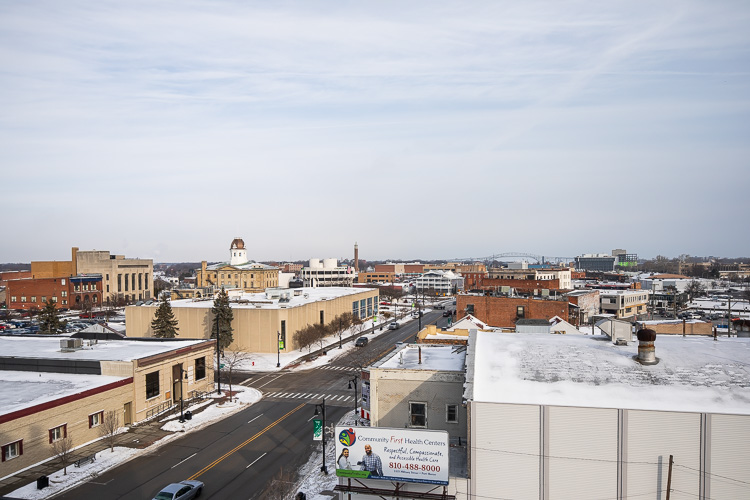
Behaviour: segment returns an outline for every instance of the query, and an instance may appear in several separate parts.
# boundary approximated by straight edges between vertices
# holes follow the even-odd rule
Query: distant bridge
[[[531,259],[539,263],[547,262],[550,263],[555,263],[570,262],[576,259],[573,257],[545,256],[520,252],[509,252],[507,253],[500,253],[485,257],[475,258],[461,258],[451,259],[451,261],[464,262],[476,262],[478,261],[487,263],[494,261],[501,261],[510,258],[509,260],[517,260],[518,258]]]

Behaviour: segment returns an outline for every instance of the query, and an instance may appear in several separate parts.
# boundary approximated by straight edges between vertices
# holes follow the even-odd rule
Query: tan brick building
[[[87,341],[82,339],[15,337],[4,339],[0,362],[0,403],[0,446],[2,450],[0,465],[0,478],[53,456],[52,442],[69,436],[76,447],[99,438],[102,420],[107,412],[115,412],[121,426],[141,421],[176,404],[184,394],[186,399],[197,392],[212,391],[214,386],[213,362],[215,341],[131,340]]]
[[[240,289],[247,292],[259,292],[269,288],[277,287],[279,283],[279,268],[247,260],[247,252],[244,241],[240,238],[235,238],[230,245],[230,261],[222,263],[208,265],[206,261],[201,261],[201,268],[196,270],[196,287],[200,288],[207,287],[214,287],[217,291],[221,288],[230,289]]]
[[[364,320],[378,313],[378,290],[368,288],[325,287],[317,288],[270,289],[263,293],[230,292],[230,304],[234,317],[232,324],[234,341],[230,349],[264,353],[277,353],[277,340],[279,335],[284,343],[284,352],[298,348],[293,339],[294,332],[308,325],[318,323],[328,323],[337,316],[347,312],[355,314]],[[209,339],[212,331],[213,317],[211,311],[213,299],[187,300],[172,301],[172,310],[178,322],[180,338]],[[131,306],[126,308],[127,333],[131,337],[153,337],[152,323],[158,304],[149,306]]]

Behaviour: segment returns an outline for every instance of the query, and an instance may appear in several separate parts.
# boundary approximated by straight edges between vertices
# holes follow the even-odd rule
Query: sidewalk
[[[178,433],[160,429],[165,421],[175,419],[175,414],[170,411],[157,419],[131,426],[127,430],[116,437],[115,447],[122,447],[138,449],[144,449],[166,436]],[[46,461],[19,472],[0,481],[0,496],[8,495],[15,490],[30,483],[35,483],[40,476],[49,476],[61,469],[60,462],[57,458],[52,458]],[[95,453],[99,457],[101,453],[109,452],[109,447],[103,438],[75,450],[71,462],[68,466],[68,472],[75,468],[74,462],[80,458],[89,456]],[[198,409],[192,414],[198,414],[214,404],[219,404],[226,400],[226,396],[214,400],[209,404]]]

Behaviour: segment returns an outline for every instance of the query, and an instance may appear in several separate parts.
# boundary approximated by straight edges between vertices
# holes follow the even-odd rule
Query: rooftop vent
[[[644,365],[651,365],[656,364],[660,361],[656,357],[654,344],[656,337],[656,332],[651,329],[646,328],[638,330],[637,337],[639,341],[637,361]]]
[[[82,349],[83,343],[81,338],[70,338],[68,339],[60,339],[61,352],[71,352]]]

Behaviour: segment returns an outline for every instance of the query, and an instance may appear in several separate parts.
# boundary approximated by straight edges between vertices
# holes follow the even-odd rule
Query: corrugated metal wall
[[[572,498],[579,500],[610,498],[616,498],[617,490],[617,463],[618,411],[613,409],[580,408],[568,407],[547,407],[549,423],[548,468],[549,499]]]
[[[501,498],[536,499],[539,495],[540,406],[473,403],[471,412],[472,424],[471,461],[472,467],[471,490],[473,494]]]
[[[750,442],[746,439],[750,434],[750,419],[746,416],[712,414],[710,421],[710,442],[708,446],[709,466],[710,473],[706,475],[708,486],[705,497],[713,499],[745,499],[750,497]],[[730,478],[741,480],[737,481]]]

